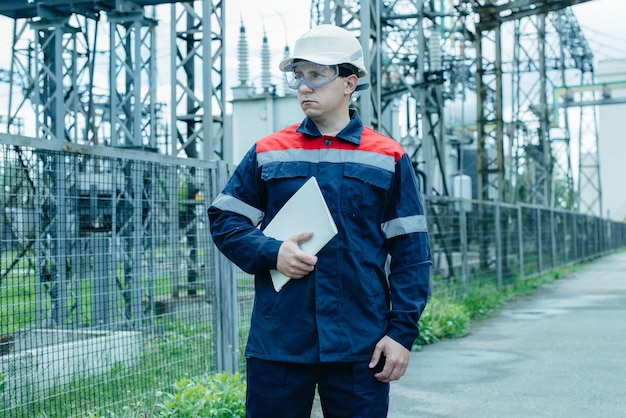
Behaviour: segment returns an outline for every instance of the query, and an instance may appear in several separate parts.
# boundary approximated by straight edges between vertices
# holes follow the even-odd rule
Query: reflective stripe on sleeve
[[[387,239],[415,232],[427,232],[427,223],[424,215],[415,215],[406,217],[396,218],[382,224],[382,229]]]
[[[213,202],[212,206],[216,207],[223,211],[229,211],[244,216],[249,219],[254,226],[257,226],[262,220],[264,216],[264,212],[232,196],[220,193]]]

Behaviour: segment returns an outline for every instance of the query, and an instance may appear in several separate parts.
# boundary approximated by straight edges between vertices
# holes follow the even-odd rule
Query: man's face
[[[356,85],[357,76],[353,75],[346,77],[338,77],[338,66],[328,66],[305,62],[301,62],[295,67],[292,76],[292,85],[296,87],[300,104],[305,115],[313,120],[325,117],[337,111],[345,110],[351,93]]]

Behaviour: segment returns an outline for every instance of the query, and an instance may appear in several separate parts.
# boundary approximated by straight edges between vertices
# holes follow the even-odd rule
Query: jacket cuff
[[[393,321],[392,321],[386,335],[394,340],[399,343],[410,351],[412,350],[413,344],[419,335],[419,330],[416,323],[414,327],[402,327],[394,326]]]
[[[266,243],[262,245],[259,249],[258,257],[260,270],[275,270],[277,266],[277,260],[279,249],[283,242],[275,239],[268,239]]]

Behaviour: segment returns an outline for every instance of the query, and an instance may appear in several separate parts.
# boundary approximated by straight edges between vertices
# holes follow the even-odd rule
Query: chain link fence
[[[253,300],[253,278],[237,269],[217,252],[211,241],[206,216],[207,207],[226,182],[234,167],[222,163],[173,158],[143,150],[83,146],[55,141],[43,141],[7,134],[0,136],[2,187],[0,231],[0,415],[6,416],[84,416],[88,413],[118,410],[137,402],[152,402],[156,394],[184,376],[194,376],[221,371],[246,371],[242,356]],[[427,198],[426,203],[433,254],[433,293],[442,281],[456,281],[464,291],[481,284],[504,285],[626,246],[626,225],[579,214],[524,205],[511,205],[444,198]]]

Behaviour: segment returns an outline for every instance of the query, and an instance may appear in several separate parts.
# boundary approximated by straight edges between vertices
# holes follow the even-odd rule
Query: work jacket
[[[261,139],[248,151],[224,189],[208,209],[212,237],[219,250],[243,270],[255,275],[255,297],[245,355],[268,360],[304,363],[369,361],[376,343],[386,334],[409,350],[419,333],[417,323],[427,301],[431,260],[425,218],[412,165],[404,149],[396,142],[363,125],[356,111],[351,110],[351,122],[335,136],[323,136],[308,117],[300,124],[295,124]],[[278,293],[273,287],[269,271],[276,268],[278,251],[282,242],[264,235],[262,231],[284,204],[311,176],[315,176],[339,232],[319,253],[314,271],[300,279],[291,279]]]

